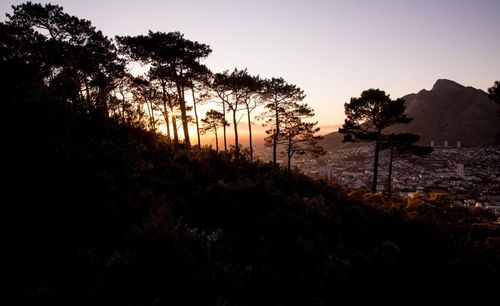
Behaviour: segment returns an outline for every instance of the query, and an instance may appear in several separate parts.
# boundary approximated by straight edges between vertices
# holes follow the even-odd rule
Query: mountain
[[[436,146],[444,145],[445,140],[451,146],[455,146],[459,140],[462,145],[468,146],[473,145],[487,145],[495,143],[495,134],[500,132],[500,119],[497,114],[498,106],[489,101],[487,93],[482,90],[471,87],[466,87],[453,81],[445,79],[438,79],[430,91],[423,89],[419,92],[406,95],[402,97],[406,102],[406,116],[413,118],[413,122],[392,127],[385,132],[409,132],[419,134],[421,138],[420,144],[429,145],[433,140]],[[347,145],[341,143],[343,137],[336,132],[325,136],[324,144],[327,149],[336,149]]]
[[[498,106],[489,101],[487,93],[479,89],[464,86],[450,80],[438,79],[430,91],[424,89],[416,94],[410,94],[403,97],[406,102],[406,114],[414,120],[406,125],[395,126],[391,130],[397,132],[411,132],[421,135],[421,143],[429,145],[432,140],[438,145],[442,145],[446,140],[451,145],[456,145],[458,140],[463,145],[486,145],[495,143],[495,133],[500,132],[500,119],[496,113]]]

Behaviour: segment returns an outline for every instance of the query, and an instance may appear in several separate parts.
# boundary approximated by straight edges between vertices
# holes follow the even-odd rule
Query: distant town
[[[397,158],[393,161],[392,190],[401,197],[424,197],[433,193],[449,196],[454,206],[475,207],[492,210],[496,215],[500,216],[500,145],[464,147],[460,142],[452,144],[445,141],[440,144],[431,141],[433,152],[427,157],[404,157]],[[324,156],[317,159],[298,157],[293,160],[293,167],[297,168],[310,177],[331,180],[350,188],[363,188],[369,186],[372,178],[373,160],[373,145],[352,147],[329,152]],[[386,191],[389,161],[387,154],[382,153],[380,159],[377,191]],[[267,160],[268,150],[259,150],[261,158]]]

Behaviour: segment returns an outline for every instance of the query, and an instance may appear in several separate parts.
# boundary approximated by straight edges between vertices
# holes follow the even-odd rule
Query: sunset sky
[[[244,0],[175,0],[136,1],[120,0],[54,0],[33,2],[60,4],[70,14],[89,20],[108,36],[145,34],[149,30],[166,32],[177,31],[184,33],[186,38],[209,44],[214,51],[205,62],[213,72],[236,68],[248,68],[250,73],[264,77],[280,77],[302,88],[307,94],[306,102],[313,107],[320,125],[325,126],[342,123],[344,119],[343,104],[367,88],[381,88],[393,98],[430,88],[437,79],[444,78],[485,90],[500,78],[500,0],[494,0],[376,0],[353,1],[315,0],[300,1],[288,0],[254,1]],[[9,6],[26,1],[0,0],[1,21],[5,20],[4,14],[13,12]]]

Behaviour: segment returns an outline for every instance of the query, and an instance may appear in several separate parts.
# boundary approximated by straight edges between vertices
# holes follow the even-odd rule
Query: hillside
[[[423,90],[416,94],[407,95],[403,97],[407,104],[406,114],[415,119],[407,125],[393,128],[399,132],[404,131],[421,134],[421,143],[429,145],[432,139],[436,145],[442,145],[446,140],[450,144],[456,144],[458,140],[464,145],[486,145],[495,143],[495,134],[500,131],[500,120],[497,114],[498,106],[488,100],[487,92],[471,87],[466,87],[450,80],[439,79],[430,91]]]
[[[212,51],[208,45],[187,39],[179,32],[150,32],[146,35],[107,38],[88,21],[65,13],[61,6],[27,3],[13,7],[13,14],[0,23],[0,94],[2,98],[3,198],[2,204],[6,239],[4,245],[7,291],[4,304],[35,305],[241,305],[420,305],[432,302],[447,304],[485,304],[500,285],[500,226],[494,216],[481,209],[452,208],[448,198],[437,196],[404,200],[365,193],[361,190],[346,190],[330,182],[313,180],[300,173],[288,171],[270,163],[252,162],[237,151],[221,152],[190,145],[191,110],[184,97],[190,90],[195,99],[195,83],[204,83],[211,74],[200,63]],[[272,79],[265,83],[280,85],[268,92],[278,96],[284,87],[286,99],[303,96],[302,90],[282,79]],[[244,70],[234,73],[242,78],[219,75],[225,85],[246,83],[253,91],[262,83]],[[142,77],[131,76],[125,67],[138,64],[133,59],[152,66]],[[183,138],[156,133],[162,122],[176,131],[182,127]],[[212,91],[217,83],[197,92]]]
[[[438,79],[431,90],[424,89],[417,93],[409,94],[402,97],[406,104],[405,114],[414,119],[409,124],[392,127],[385,132],[409,132],[419,134],[421,138],[420,143],[429,146],[432,140],[438,146],[442,146],[446,140],[449,145],[456,145],[459,140],[463,146],[496,144],[495,134],[500,132],[500,119],[497,114],[498,106],[490,101],[486,92],[472,87],[467,87],[446,79]],[[342,144],[342,136],[337,133],[332,133],[325,136],[324,144],[327,149],[334,150],[341,147],[352,146],[352,144]]]
[[[7,249],[13,257],[8,261],[14,272],[8,279],[15,287],[13,293],[20,304],[205,305],[288,305],[361,304],[382,302],[386,305],[418,304],[430,300],[444,302],[482,301],[499,286],[500,257],[499,228],[481,211],[468,211],[415,202],[408,206],[386,201],[376,196],[368,197],[261,163],[253,163],[209,150],[195,151],[172,148],[158,135],[98,117],[81,116],[66,105],[53,100],[25,101],[9,104],[7,125],[14,127],[7,138],[8,160],[6,205],[14,210],[9,214],[11,236],[14,242]]]

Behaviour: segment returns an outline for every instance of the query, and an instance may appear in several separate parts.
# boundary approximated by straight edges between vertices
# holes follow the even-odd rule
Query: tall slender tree
[[[266,110],[258,117],[265,120],[264,124],[270,128],[266,132],[270,138],[269,145],[272,146],[273,154],[273,164],[276,165],[277,161],[277,148],[281,131],[281,123],[283,122],[285,113],[288,107],[295,102],[300,102],[305,98],[305,94],[300,88],[295,85],[289,84],[282,78],[273,78],[264,80],[263,83],[262,95],[265,99],[266,103],[265,108]]]
[[[109,106],[109,110],[112,117],[123,124],[139,127],[145,129],[146,125],[144,121],[144,109],[139,106],[140,104],[134,102],[141,101],[142,95],[139,95],[138,99],[134,101],[135,96],[134,95],[135,87],[133,83],[134,77],[129,74],[125,74],[121,79],[117,81],[117,85],[112,94]]]
[[[236,156],[239,156],[240,150],[239,141],[238,126],[239,120],[237,115],[239,110],[243,110],[239,107],[243,105],[250,92],[255,86],[256,79],[248,74],[247,69],[239,70],[235,68],[232,72],[227,71],[215,74],[212,86],[227,108],[232,114],[234,132],[235,152]]]
[[[157,91],[153,88],[148,80],[143,77],[132,77],[131,82],[131,91],[137,101],[140,101],[141,105],[145,104],[146,108],[149,118],[149,129],[156,132],[156,123],[157,121],[155,117],[155,101],[157,98]]]
[[[190,89],[192,97],[196,128],[197,136],[197,142],[198,148],[201,148],[201,142],[199,121],[198,112],[198,104],[202,103],[210,99],[211,97],[209,93],[210,79],[212,74],[210,70],[204,65],[198,65],[191,70],[187,76],[190,84]],[[198,90],[198,95],[195,94],[195,88],[197,92]]]
[[[389,150],[389,163],[388,167],[387,188],[387,193],[389,196],[392,192],[392,173],[393,161],[395,157],[403,157],[415,155],[416,156],[424,156],[429,154],[433,151],[431,147],[423,146],[418,145],[417,143],[420,139],[419,135],[411,133],[400,133],[394,134],[384,135],[381,141],[381,150]]]
[[[201,131],[202,134],[206,133],[210,131],[213,132],[213,133],[215,137],[216,149],[217,153],[219,151],[218,140],[218,130],[220,127],[229,126],[229,124],[225,118],[224,114],[215,110],[211,110],[206,113],[206,117],[202,119],[201,120],[203,125],[200,131]]]
[[[249,137],[249,148],[250,160],[253,160],[254,154],[253,144],[252,121],[252,117],[251,115],[254,110],[263,103],[261,96],[263,83],[259,76],[253,76],[251,81],[249,80],[247,85],[245,94],[243,98],[243,101],[246,107]]]
[[[344,125],[339,129],[339,133],[344,134],[344,141],[356,142],[363,141],[375,142],[374,153],[373,174],[371,192],[376,193],[377,189],[378,163],[383,130],[388,127],[397,124],[408,123],[412,120],[404,114],[405,108],[404,99],[391,100],[389,96],[384,91],[377,89],[369,89],[362,92],[360,98],[352,97],[350,102],[344,104],[346,117]]]
[[[278,139],[278,143],[284,145],[287,157],[287,169],[291,171],[291,163],[292,157],[296,154],[302,155],[308,153],[314,156],[318,156],[324,152],[324,150],[318,142],[322,137],[315,134],[321,130],[317,126],[317,122],[309,122],[303,121],[314,116],[314,111],[306,104],[295,102],[288,105],[283,114],[283,120],[281,124],[281,131]],[[266,138],[266,142],[270,143],[273,139],[273,135],[271,135]]]

